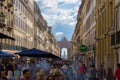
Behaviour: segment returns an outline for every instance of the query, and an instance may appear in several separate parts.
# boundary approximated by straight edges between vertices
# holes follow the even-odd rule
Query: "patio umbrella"
[[[51,58],[59,58],[51,53],[45,51],[39,50],[35,48],[31,48],[33,49],[30,49],[20,52],[14,54],[17,54],[21,56],[34,57],[38,57]]]
[[[2,33],[0,33],[0,39],[8,39],[15,40],[15,39],[9,36]]]
[[[9,52],[4,51],[0,51],[0,57],[14,57],[14,55],[9,53]]]

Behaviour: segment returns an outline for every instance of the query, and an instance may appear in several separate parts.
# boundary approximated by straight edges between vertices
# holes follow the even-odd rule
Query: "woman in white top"
[[[13,77],[13,72],[10,70],[8,70],[7,80],[14,80]]]

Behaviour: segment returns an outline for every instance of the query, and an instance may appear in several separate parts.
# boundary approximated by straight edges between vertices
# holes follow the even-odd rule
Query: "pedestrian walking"
[[[24,70],[23,71],[23,78],[19,79],[22,80],[32,80],[30,78],[31,72],[30,74],[30,70],[26,69]]]
[[[49,72],[51,76],[54,72],[55,70],[56,69],[54,65],[51,65],[50,72]]]
[[[77,69],[75,64],[72,64],[73,74],[73,80],[77,80]]]
[[[14,80],[13,76],[13,72],[10,70],[9,69],[7,75],[8,73],[7,78],[7,80]]]
[[[106,72],[103,66],[104,65],[100,65],[100,69],[98,71],[98,75],[97,73],[99,80],[103,80],[106,79]]]
[[[120,80],[120,63],[117,64],[117,69],[115,71],[114,80]]]
[[[88,71],[87,73],[86,71],[85,80],[98,80],[97,75],[97,70],[96,70],[94,65],[90,66],[90,69]]]
[[[43,60],[41,63],[41,67],[45,72],[46,75],[49,75],[50,65],[47,61],[48,60]]]
[[[61,72],[63,76],[63,80],[70,80],[68,79],[67,70],[67,66],[65,65],[63,65],[61,71]]]
[[[1,72],[1,77],[5,79],[7,79],[7,68],[4,64],[3,69]]]
[[[0,74],[3,69],[3,65],[4,64],[0,63]]]
[[[23,71],[26,69],[25,64],[24,62],[22,65],[22,66],[20,78],[23,78]]]
[[[1,71],[0,80],[7,80],[7,77],[4,71]]]
[[[78,80],[84,80],[85,68],[83,64],[81,62],[80,65],[78,67]]]
[[[69,64],[67,70],[68,79],[71,80],[73,80],[73,71],[72,64]]]
[[[42,69],[38,70],[38,72],[36,74],[36,80],[46,80],[46,75],[43,69]]]
[[[53,75],[52,77],[51,75],[47,77],[46,80],[54,80]],[[39,80],[40,80],[40,79],[39,78]]]
[[[111,68],[109,67],[107,68],[106,79],[109,80],[113,80],[113,73]]]
[[[14,80],[19,80],[20,76],[20,72],[15,66],[14,75]]]
[[[62,77],[64,76],[62,75],[59,69],[56,69],[54,72],[53,76],[53,80],[68,80]]]

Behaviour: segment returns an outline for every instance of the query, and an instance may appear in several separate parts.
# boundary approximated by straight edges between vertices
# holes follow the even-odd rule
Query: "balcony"
[[[114,46],[120,44],[120,31],[117,32],[111,35],[111,46]]]
[[[0,51],[1,49],[6,50],[19,50],[20,51],[28,49],[27,48],[20,46],[12,44],[0,43]]]

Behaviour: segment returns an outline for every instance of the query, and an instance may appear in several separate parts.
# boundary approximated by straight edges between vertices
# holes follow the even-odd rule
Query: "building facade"
[[[80,5],[77,17],[77,22],[74,32],[74,34],[73,34],[70,46],[70,51],[69,49],[70,54],[70,58],[72,58],[72,60],[76,60],[74,61],[79,60],[80,60],[81,56],[80,49],[80,45],[82,44],[82,40],[81,42],[82,38],[84,29],[83,25],[84,26],[83,22],[84,14],[84,10],[85,0],[81,2],[81,7]],[[78,58],[78,56],[79,56],[79,57]]]
[[[47,31],[47,23],[46,22],[41,14],[41,12],[39,7],[37,3],[35,1],[34,3],[34,40],[35,44],[34,42],[34,47],[38,49],[45,50],[45,44],[43,43],[47,42],[45,40],[47,39],[44,39],[45,32]],[[47,34],[46,35],[47,37]]]
[[[78,21],[76,26],[75,29],[74,33],[72,37],[72,39],[70,43],[69,54],[69,58],[73,60],[76,60],[77,57],[81,55],[77,55],[80,54],[80,48],[79,50],[80,46],[80,25],[77,25],[81,23]]]
[[[33,0],[1,0],[0,3],[0,33],[5,34],[11,37],[14,37],[15,39],[15,41],[8,39],[0,39],[0,50],[7,51],[11,53],[16,53],[14,52],[22,51],[27,49],[36,48],[45,51],[50,52],[56,55],[59,55],[59,47],[56,40],[54,34],[53,36],[51,29],[53,28],[48,27],[47,23],[43,17],[40,11],[40,9],[36,2]]]
[[[79,8],[78,14],[77,17],[77,22],[74,33],[72,39],[71,43],[72,49],[72,55],[74,55],[74,59],[76,60],[77,59],[78,61],[82,61],[83,62],[88,66],[95,64],[95,29],[96,25],[95,16],[95,10],[96,0],[83,0],[80,7]],[[82,51],[80,50],[83,45],[87,47],[86,51]],[[78,56],[80,57],[77,57]]]
[[[114,20],[114,25],[113,32],[111,34],[111,44],[112,48],[114,51],[114,60],[115,58],[114,63],[116,69],[117,62],[118,63],[120,63],[120,22],[119,24],[120,18],[120,1],[118,0],[114,0],[115,5],[114,6],[115,11],[114,9],[115,12],[114,13],[115,16],[114,17],[115,22]]]
[[[34,33],[33,35],[34,31],[34,0],[28,0],[30,1],[24,0],[15,0],[14,3],[14,28],[15,26],[14,31],[14,35],[16,40],[15,43],[15,51],[19,51],[31,48],[35,47],[34,46],[34,42],[33,44],[34,40]]]
[[[39,7],[37,3],[35,1],[34,3],[34,47],[38,49],[52,53],[56,55],[58,55],[59,51],[58,45],[54,35],[52,33],[52,27],[48,26],[47,23],[41,14],[40,8]]]
[[[84,27],[83,25],[84,30],[81,40],[82,41],[82,45],[85,45],[87,47],[87,51],[82,53],[85,54],[85,58],[83,62],[85,62],[85,63],[87,66],[94,65],[95,59],[95,29],[96,25],[95,16],[95,10],[96,0],[85,0],[84,8],[82,9],[85,9],[84,14],[85,17],[82,19],[84,23]]]
[[[14,28],[13,23],[13,8],[14,10],[13,4],[13,0],[1,0],[0,3],[0,33],[2,33],[8,36],[13,37],[14,37],[14,33],[13,32]],[[10,46],[15,42],[13,40],[7,39],[0,39],[0,50],[5,51],[9,51],[7,52],[12,51],[10,50],[14,48]]]
[[[111,38],[110,33],[114,25],[114,0],[97,0],[96,3],[96,66],[99,67],[100,65],[104,65],[105,68],[110,67],[113,69],[114,69],[114,64],[113,66],[114,62],[114,58],[113,49],[111,47]]]
[[[54,34],[52,32],[52,27],[49,26],[48,29],[48,33],[46,45],[47,50],[46,51],[53,53],[55,55],[59,56],[59,52],[60,52],[58,44],[56,39],[55,38]]]

